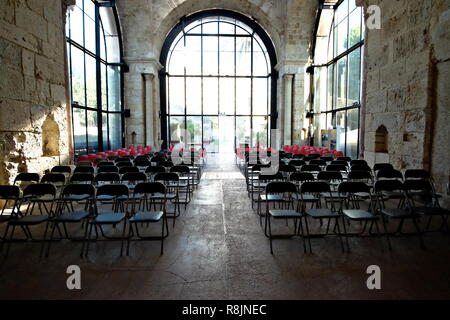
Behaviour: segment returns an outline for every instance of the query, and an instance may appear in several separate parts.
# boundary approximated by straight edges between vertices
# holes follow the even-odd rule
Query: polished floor
[[[100,241],[92,244],[88,259],[80,259],[80,242],[60,241],[55,243],[49,258],[39,260],[40,243],[13,243],[8,259],[0,256],[0,299],[7,299],[360,299],[413,299],[450,298],[450,236],[438,233],[430,233],[425,236],[427,250],[422,252],[416,237],[393,238],[393,251],[388,253],[385,241],[383,252],[378,238],[350,238],[351,253],[342,253],[339,242],[335,236],[313,239],[313,254],[304,254],[301,238],[274,241],[274,255],[270,254],[269,243],[263,233],[246,193],[245,181],[230,156],[210,157],[202,180],[193,200],[176,224],[165,244],[165,254],[160,256],[158,242],[132,242],[130,257],[119,257],[120,243]],[[81,290],[68,290],[66,286],[68,265],[78,265],[81,269]],[[365,271],[369,265],[378,265],[381,269],[381,290],[368,290],[366,284],[369,275]],[[44,230],[40,229],[34,233],[38,238]],[[71,232],[82,231],[76,227]],[[283,222],[278,228],[286,228]],[[3,235],[4,228],[3,224],[0,229]]]

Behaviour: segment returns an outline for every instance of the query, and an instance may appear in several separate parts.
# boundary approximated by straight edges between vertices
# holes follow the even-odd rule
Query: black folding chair
[[[95,176],[94,181],[94,182],[97,188],[103,185],[104,184],[109,184],[120,183],[121,179],[120,180],[120,175],[117,173],[100,173]]]
[[[94,180],[94,175],[91,173],[74,173],[70,179],[70,183],[73,184],[93,184]]]
[[[164,198],[169,201],[174,205],[174,212],[167,212],[167,217],[173,220],[173,228],[175,225],[176,219],[180,216],[181,212],[179,197],[179,175],[176,173],[172,173],[167,172],[163,173],[157,173],[154,178],[154,182],[161,182],[167,188]],[[153,200],[161,199],[162,195],[155,195]]]
[[[98,167],[97,172],[98,174],[105,173],[119,173],[119,168],[117,166],[113,165],[107,165],[109,166],[104,166]]]
[[[289,178],[291,174],[296,172],[297,171],[295,166],[291,165],[280,165],[279,168],[279,172],[281,172],[283,176],[286,181],[289,181]]]
[[[82,166],[80,167],[76,167],[74,170],[74,174],[81,173],[83,173],[94,174],[95,170],[94,167],[90,166],[85,166],[87,167]]]
[[[162,183],[156,182],[148,182],[136,185],[133,195],[133,204],[129,221],[129,230],[127,240],[127,255],[129,255],[130,243],[133,239],[134,234],[133,227],[135,228],[137,240],[161,241],[161,256],[163,253],[163,249],[164,239],[168,237],[169,234],[167,217],[166,212],[166,188]],[[138,226],[140,224],[159,223],[157,222],[162,222],[161,231],[161,236],[144,236],[140,234]],[[137,203],[139,203],[139,207],[135,208]],[[154,210],[150,210],[153,204]]]
[[[122,174],[131,173],[140,173],[140,171],[138,167],[131,167],[127,166],[125,167],[121,167],[119,170],[119,174],[124,175]]]
[[[378,236],[381,240],[378,222],[379,218],[376,213],[376,200],[372,195],[370,188],[366,183],[360,182],[342,182],[338,187],[338,192],[340,196],[340,203],[339,212],[344,216],[344,233],[346,238],[347,250],[350,251],[349,242],[348,240],[349,236],[360,236],[365,233],[368,223],[370,223],[368,233],[372,236],[372,228],[375,226],[377,238]],[[362,230],[358,233],[353,233],[351,234],[347,232],[346,221],[347,221],[350,227],[350,221],[364,223]],[[370,204],[368,209],[366,210],[361,209],[359,203],[360,198],[358,194],[362,192],[369,195]],[[382,242],[380,239],[381,249],[383,250]]]
[[[21,188],[25,187],[30,184],[35,183],[39,183],[40,179],[40,178],[39,174],[35,173],[19,173],[15,178],[13,185],[17,185],[18,182],[20,184],[18,184]]]
[[[133,165],[131,161],[120,161],[115,163],[116,167],[120,168],[125,167],[132,167]]]
[[[179,193],[183,193],[185,194],[185,198],[182,202],[180,198],[180,203],[184,203],[185,209],[187,208],[187,204],[191,202],[191,196],[193,192],[192,185],[193,187],[194,177],[195,173],[191,172],[188,166],[184,165],[178,165],[170,168],[169,172],[177,173],[179,176],[180,181],[179,182],[179,189],[180,187]]]
[[[271,255],[273,252],[272,239],[280,239],[290,238],[297,235],[303,236],[303,229],[301,220],[302,215],[299,211],[298,204],[299,206],[297,189],[294,183],[288,182],[269,182],[265,189],[265,198],[268,199],[273,198],[272,201],[266,201],[265,226],[265,235],[269,238]],[[293,234],[272,234],[272,219],[277,220],[285,220],[286,222],[290,219],[294,220],[294,230]],[[278,208],[269,209],[269,202],[278,203]],[[305,253],[306,249],[304,238],[303,239],[303,246]]]
[[[47,249],[46,256],[48,257],[54,237],[55,230],[58,229],[59,234],[62,234],[58,225],[62,224],[64,231],[64,235],[66,239],[74,240],[75,238],[70,237],[67,228],[67,224],[81,223],[82,227],[85,226],[84,231],[84,237],[80,240],[84,240],[87,238],[88,225],[87,221],[90,215],[94,212],[95,200],[95,187],[90,184],[69,184],[62,190],[59,202],[58,203],[55,217],[51,220],[52,226],[51,233]],[[80,211],[75,211],[73,208],[73,202],[79,203],[85,202],[84,210]],[[81,257],[84,250],[82,247],[81,253]],[[68,208],[67,212],[64,208]],[[84,241],[83,242],[84,247]]]
[[[69,176],[72,174],[72,170],[70,166],[55,166],[51,169],[51,173],[61,173],[66,175]]]
[[[306,236],[308,239],[310,253],[312,253],[311,237],[323,237],[328,235],[330,228],[331,222],[333,219],[335,223],[333,231],[339,238],[343,251],[345,251],[339,223],[341,216],[335,209],[334,205],[334,201],[330,201],[331,208],[328,208],[328,204],[326,201],[323,208],[321,199],[323,194],[327,193],[329,198],[332,199],[331,187],[327,182],[321,181],[314,181],[312,182],[304,182],[300,187],[301,211],[305,218]],[[315,220],[320,220],[320,224],[322,227],[322,221],[328,218],[328,221],[325,233],[315,234],[311,234],[309,228],[308,218]],[[306,204],[305,197],[308,197],[311,206],[310,210],[306,208]]]
[[[408,201],[409,209],[421,216],[428,217],[428,220],[425,232],[430,232],[430,227],[433,217],[441,217],[442,222],[438,231],[443,232],[444,228],[448,232],[449,230],[447,222],[450,214],[450,210],[446,209],[440,207],[439,201],[431,182],[429,179],[413,180],[409,179],[404,182],[404,188]]]
[[[124,240],[126,239],[125,234],[127,222],[126,215],[127,217],[129,194],[129,190],[127,186],[120,184],[110,184],[98,187],[97,192],[96,200],[108,198],[112,200],[112,210],[100,213],[98,209],[99,205],[95,204],[95,216],[88,222],[89,226],[88,234],[85,240],[87,242],[85,256],[88,256],[92,232],[95,227],[96,239],[99,237],[98,230],[99,228],[103,237],[108,240],[121,240],[121,249],[120,254],[122,257]],[[102,226],[106,225],[110,225],[114,227],[123,222],[123,229],[121,237],[116,237],[106,236]],[[83,250],[85,246],[83,245],[81,254],[83,257]]]
[[[50,220],[51,220],[54,214],[53,207],[56,197],[56,187],[51,184],[43,184],[38,183],[29,185],[24,189],[22,201],[26,201],[29,203],[25,213],[23,215],[19,210],[21,203],[17,205],[18,211],[13,210],[13,214],[9,220],[5,231],[4,238],[0,251],[1,251],[6,240],[8,243],[6,256],[8,256],[10,247],[13,240],[16,227],[20,227],[23,231],[27,240],[34,240],[30,228],[32,226],[36,226],[44,223],[46,224],[43,238],[43,243],[41,248],[40,257],[42,257]],[[38,205],[39,210],[39,214],[32,214],[36,204]],[[8,231],[12,227],[9,239],[7,239]],[[50,203],[50,208],[48,208],[44,205]],[[42,207],[44,207],[45,211],[43,210]]]
[[[382,170],[394,170],[394,168],[392,164],[388,163],[378,163],[374,165],[373,170],[376,175],[376,173],[377,171]]]
[[[12,216],[19,213],[20,207],[19,209],[20,197],[20,189],[18,186],[0,185],[0,200],[4,201],[0,215],[0,224],[3,223],[8,222]],[[10,215],[6,215],[5,212],[8,207],[12,203],[11,211]]]
[[[145,171],[145,172],[148,177],[148,181],[153,181],[154,177],[157,173],[162,173],[166,172],[166,171],[165,167],[161,166],[149,166]]]
[[[357,165],[361,165],[368,166],[368,164],[366,160],[363,160],[358,159],[354,160],[351,160],[350,162],[350,166]]]
[[[252,197],[252,202],[255,201],[257,202],[257,213],[260,218],[260,224],[262,224],[262,218],[266,215],[262,213],[262,209],[261,204],[264,202],[282,201],[279,195],[271,195],[268,197],[266,197],[265,190],[268,183],[278,181],[280,182],[285,180],[281,172],[277,172],[276,174],[264,174],[260,173],[258,177],[257,183],[255,187],[257,194],[257,198],[253,200],[253,194]]]
[[[416,230],[415,234],[419,237],[421,248],[425,250],[425,247],[422,236],[422,232],[417,221],[421,218],[419,213],[406,207],[405,208],[406,200],[406,196],[404,192],[404,186],[402,182],[394,179],[395,180],[380,180],[375,182],[374,189],[377,199],[378,207],[382,215],[382,219],[385,233],[387,238],[388,245],[390,252],[392,249],[390,238],[391,235],[403,235],[402,230],[405,220],[411,220]],[[399,200],[399,204],[395,207],[386,205],[396,199],[387,199],[384,195],[385,192],[394,192],[403,196]],[[387,220],[398,220],[400,221],[395,232],[389,234],[387,227]]]
[[[122,175],[121,183],[127,185],[130,190],[133,190],[136,185],[140,183],[147,182],[147,176],[145,173],[139,172],[128,172]]]

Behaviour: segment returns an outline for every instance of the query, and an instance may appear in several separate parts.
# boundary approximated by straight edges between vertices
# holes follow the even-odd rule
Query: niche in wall
[[[44,157],[59,156],[60,154],[59,142],[60,138],[60,132],[58,124],[51,118],[47,117],[42,126],[42,152]]]
[[[375,152],[378,153],[388,153],[388,131],[384,125],[380,125],[376,131],[375,136]]]

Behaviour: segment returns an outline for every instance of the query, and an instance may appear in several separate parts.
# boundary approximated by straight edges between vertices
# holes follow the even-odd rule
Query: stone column
[[[284,100],[283,109],[283,120],[284,118],[283,127],[283,137],[284,145],[292,145],[292,114],[293,98],[292,100],[293,94],[293,84],[294,74],[285,74],[283,77],[283,102]]]
[[[155,114],[154,91],[154,81],[155,77],[154,74],[143,74],[144,82],[144,117],[145,123],[145,145],[155,147],[154,131],[155,125]]]

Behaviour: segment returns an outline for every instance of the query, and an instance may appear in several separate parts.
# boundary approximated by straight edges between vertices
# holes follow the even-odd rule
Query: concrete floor
[[[304,254],[301,238],[274,241],[274,255],[270,255],[269,244],[259,225],[259,220],[252,210],[246,193],[245,182],[234,163],[234,158],[220,159],[210,158],[202,180],[193,200],[176,224],[165,244],[165,254],[160,256],[158,242],[132,242],[130,257],[119,257],[120,243],[103,241],[92,244],[88,260],[79,258],[81,243],[66,241],[56,242],[49,258],[39,260],[40,243],[13,243],[8,260],[2,255],[0,259],[0,299],[235,299],[413,299],[450,298],[450,236],[432,232],[424,237],[428,251],[421,251],[416,237],[393,239],[394,252],[388,252],[384,241],[385,252],[381,251],[379,239],[373,238],[350,238],[351,253],[342,253],[340,245],[335,236],[313,239],[313,254]],[[78,265],[81,269],[81,290],[70,291],[66,287],[66,270],[69,265]],[[381,290],[368,290],[366,286],[368,265],[378,265],[381,269]],[[44,231],[40,229],[33,234],[37,237]],[[75,226],[72,231],[82,231]],[[2,224],[0,232],[5,230]]]

